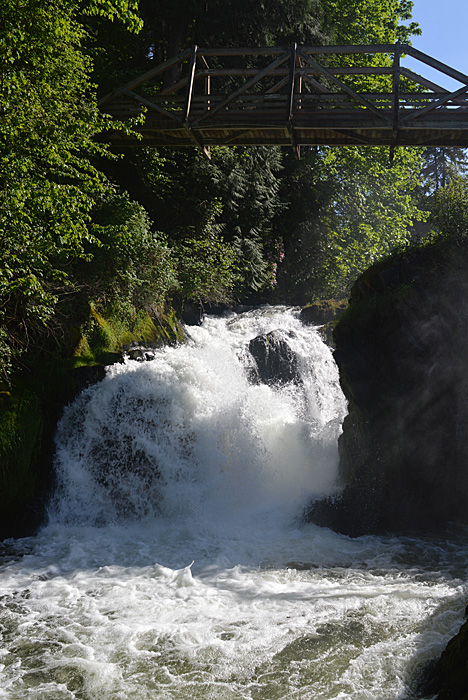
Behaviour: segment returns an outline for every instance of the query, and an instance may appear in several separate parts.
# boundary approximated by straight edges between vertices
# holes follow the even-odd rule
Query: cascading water
[[[374,537],[351,539],[301,521],[301,512],[310,499],[337,490],[337,439],[345,407],[331,353],[314,330],[302,326],[294,309],[263,309],[224,318],[207,317],[202,327],[190,329],[191,340],[181,347],[159,349],[153,362],[128,361],[110,368],[103,382],[84,391],[66,410],[57,433],[57,491],[50,505],[50,521],[37,536],[5,544],[1,570],[0,627],[0,698],[50,700],[240,700],[311,699],[400,700],[419,697],[413,683],[419,669],[440,652],[449,637],[457,631],[465,604],[467,547],[460,542]],[[289,347],[296,366],[286,380],[262,382],[248,348],[252,338],[272,332]]]

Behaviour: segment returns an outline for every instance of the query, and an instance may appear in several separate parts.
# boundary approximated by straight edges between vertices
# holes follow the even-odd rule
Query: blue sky
[[[413,19],[419,23],[423,32],[422,36],[412,38],[412,45],[416,48],[431,56],[468,75],[468,0],[414,0],[413,13]],[[462,84],[444,77],[437,71],[433,71],[423,64],[404,59],[403,64],[446,88],[458,89]]]

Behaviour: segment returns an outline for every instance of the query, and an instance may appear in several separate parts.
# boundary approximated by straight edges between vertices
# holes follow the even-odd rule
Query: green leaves
[[[76,285],[69,273],[76,260],[89,261],[89,245],[96,241],[90,229],[91,212],[96,202],[109,186],[102,172],[96,168],[93,161],[107,154],[107,148],[97,141],[97,136],[108,128],[108,121],[98,111],[90,78],[91,61],[81,47],[88,33],[79,20],[83,8],[79,2],[51,0],[45,3],[37,0],[25,0],[20,3],[4,0],[2,8],[4,22],[0,31],[1,99],[0,148],[0,270],[0,304],[3,311],[4,330],[12,348],[19,349],[26,346],[52,319],[59,297]],[[122,0],[108,2],[92,1],[84,9],[112,19],[120,15],[127,24],[137,28],[136,3]]]
[[[436,190],[431,198],[430,205],[430,223],[435,226],[441,236],[448,237],[464,237],[468,236],[468,177],[460,173],[452,172],[446,185]]]
[[[99,16],[107,19],[111,21],[118,20],[123,24],[126,29],[134,33],[138,33],[143,28],[143,23],[138,12],[138,0],[87,0],[82,7],[83,14],[93,16]]]

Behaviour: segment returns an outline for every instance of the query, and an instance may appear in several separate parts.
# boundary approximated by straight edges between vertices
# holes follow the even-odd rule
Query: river
[[[129,361],[109,367],[104,381],[85,390],[65,411],[57,432],[57,489],[49,505],[48,521],[36,536],[3,543],[0,553],[0,699],[25,700],[407,700],[418,697],[417,678],[428,662],[439,654],[461,624],[466,601],[468,546],[466,538],[361,537],[353,539],[300,520],[309,499],[337,492],[337,440],[346,407],[331,352],[314,329],[301,325],[297,310],[279,307],[206,318],[202,326],[190,328],[187,344],[157,350],[152,362]],[[300,379],[274,386],[252,380],[254,364],[248,350],[249,339],[277,329],[295,353]]]

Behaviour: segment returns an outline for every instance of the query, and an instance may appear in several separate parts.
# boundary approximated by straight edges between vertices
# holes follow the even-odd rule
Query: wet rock
[[[129,347],[126,352],[126,356],[130,359],[135,360],[139,362],[151,361],[155,359],[155,354],[152,349],[141,346]]]
[[[438,661],[430,665],[421,688],[421,694],[425,697],[432,697],[436,700],[465,700],[468,694],[468,667],[466,661],[468,654],[468,622],[461,627],[459,632],[448,644]]]
[[[352,289],[349,307],[335,327],[336,359],[340,373],[340,381],[350,408],[340,440],[340,479],[344,489],[340,498],[313,504],[307,518],[350,535],[389,532],[443,532],[451,523],[468,525],[468,340],[468,279],[466,273],[468,262],[468,242],[445,241],[439,244],[415,250],[374,266],[361,276]]]
[[[199,304],[193,304],[186,302],[183,308],[181,315],[182,321],[187,325],[201,325],[203,318],[203,307]]]
[[[95,384],[102,380],[105,376],[106,372],[105,366],[96,364],[96,365],[81,366],[73,370],[74,394],[75,395],[85,388]],[[115,359],[115,361],[122,361],[122,356],[119,354]]]
[[[347,300],[320,300],[307,305],[302,308],[299,317],[302,323],[306,325],[320,326],[334,322],[346,308],[347,304]]]
[[[301,382],[298,367],[297,356],[285,339],[284,334],[280,331],[272,331],[272,332],[260,335],[250,341],[249,346],[249,350],[255,361],[254,373],[256,374],[257,381],[272,385],[278,384],[283,385],[292,382],[297,384]]]

